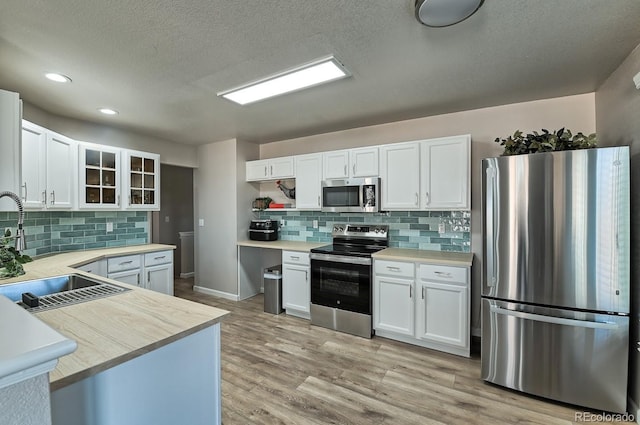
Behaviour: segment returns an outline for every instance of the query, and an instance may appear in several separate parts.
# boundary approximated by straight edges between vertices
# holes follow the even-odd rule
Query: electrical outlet
[[[286,219],[282,218],[280,220],[280,227],[284,227],[285,225],[285,220]]]
[[[170,216],[165,216],[165,223],[169,223],[170,221]]]
[[[106,232],[113,232],[113,223],[111,222],[107,222],[106,225]]]
[[[318,229],[318,220],[313,220],[312,225],[314,229]]]
[[[445,223],[439,223],[438,228],[438,233],[441,234],[445,233],[446,232]]]
[[[199,228],[200,227],[204,227],[204,219],[200,218],[198,221]]]

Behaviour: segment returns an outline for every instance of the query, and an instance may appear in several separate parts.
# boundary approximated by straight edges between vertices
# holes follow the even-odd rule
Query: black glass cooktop
[[[317,253],[339,255],[361,257],[369,257],[373,254],[383,249],[387,248],[387,246],[343,244],[332,244],[311,249],[311,253]]]

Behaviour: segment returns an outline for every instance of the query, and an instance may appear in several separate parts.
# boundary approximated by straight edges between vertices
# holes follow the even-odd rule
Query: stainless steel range
[[[310,312],[312,324],[368,338],[372,337],[372,254],[388,247],[388,225],[375,225],[335,224],[332,232],[333,244],[317,248],[311,250],[311,301]]]

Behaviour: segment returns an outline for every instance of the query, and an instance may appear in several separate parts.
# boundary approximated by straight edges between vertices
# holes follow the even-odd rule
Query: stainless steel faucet
[[[19,213],[18,218],[18,227],[15,238],[15,248],[18,252],[22,251],[26,249],[26,241],[25,236],[23,230],[24,216],[24,212],[23,205],[21,200],[15,193],[8,191],[0,192],[0,198],[7,197],[11,198],[17,204]]]

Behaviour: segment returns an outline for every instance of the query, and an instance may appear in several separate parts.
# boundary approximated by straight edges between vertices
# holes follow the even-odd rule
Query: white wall
[[[23,118],[41,126],[76,140],[118,147],[157,153],[161,155],[161,163],[193,168],[197,166],[196,146],[181,144],[171,141],[155,138],[105,125],[101,125],[55,115],[47,112],[27,102],[23,102]]]
[[[626,145],[630,146],[631,159],[631,220],[631,294],[632,308],[630,336],[630,352],[629,395],[635,405],[632,412],[640,420],[640,413],[637,409],[640,401],[640,355],[636,349],[636,345],[640,338],[640,173],[640,90],[636,89],[633,80],[633,76],[640,72],[640,44],[635,49],[597,91],[595,97],[596,103],[597,129],[601,145],[612,146]]]
[[[482,245],[481,220],[480,208],[481,204],[481,184],[480,167],[482,158],[497,156],[503,151],[494,141],[496,137],[504,138],[519,129],[525,132],[546,128],[550,131],[565,127],[575,132],[580,131],[587,134],[595,131],[595,93],[513,104],[390,123],[270,143],[261,146],[260,159],[290,155],[424,139],[462,134],[472,134],[472,175],[472,221],[471,250],[476,254],[472,274],[472,326],[476,335],[480,327],[480,298]]]
[[[226,141],[208,144],[198,147],[197,155],[199,163],[194,173],[195,217],[195,285],[197,290],[231,298],[238,296],[237,281],[237,239],[245,239],[251,214],[251,201],[257,196],[255,187],[245,181],[245,160],[256,159],[259,146],[230,139]],[[204,219],[204,228],[198,225],[198,219]]]

